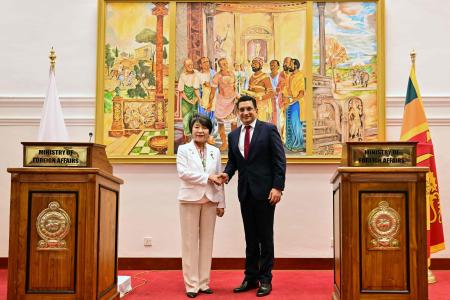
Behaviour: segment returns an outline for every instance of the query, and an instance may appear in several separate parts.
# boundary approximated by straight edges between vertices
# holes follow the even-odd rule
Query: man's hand
[[[213,183],[217,185],[222,185],[223,183],[221,178],[219,176],[221,175],[214,174],[210,174],[208,178],[208,182]]]
[[[229,177],[227,173],[221,173],[218,175],[223,185],[223,183],[228,183],[229,179]]]
[[[279,190],[275,188],[272,188],[271,190],[268,198],[271,205],[275,205],[281,200],[281,196],[282,192]]]
[[[222,217],[224,214],[224,208],[216,208],[216,214],[218,217]]]

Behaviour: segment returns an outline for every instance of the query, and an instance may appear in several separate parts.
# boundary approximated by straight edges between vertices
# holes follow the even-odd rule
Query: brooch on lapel
[[[214,158],[214,153],[212,152],[210,152],[210,155],[213,160]]]

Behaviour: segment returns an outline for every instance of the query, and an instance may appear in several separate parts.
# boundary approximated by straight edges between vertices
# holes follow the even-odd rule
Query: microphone
[[[90,144],[93,136],[93,133],[91,132],[89,132],[89,142]]]

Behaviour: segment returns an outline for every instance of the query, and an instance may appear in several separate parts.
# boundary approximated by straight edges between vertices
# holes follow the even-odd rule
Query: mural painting
[[[103,88],[104,103],[103,108],[103,142],[106,146],[106,150],[109,157],[128,157],[162,155],[166,154],[168,139],[167,103],[168,99],[168,74],[169,28],[168,5],[164,3],[113,3],[106,3],[105,45],[103,65],[104,69]]]
[[[347,2],[280,1],[266,2],[247,1],[243,2],[150,2],[108,1],[100,2],[98,65],[96,142],[105,144],[108,157],[115,162],[173,162],[179,146],[190,141],[189,120],[194,114],[205,114],[213,120],[213,128],[209,143],[219,148],[225,157],[228,150],[227,134],[240,125],[236,107],[237,99],[244,94],[256,98],[259,119],[276,125],[283,142],[288,162],[311,162],[315,160],[327,162],[338,162],[342,152],[342,143],[350,141],[381,141],[385,139],[383,37],[383,1]]]
[[[287,152],[301,155],[305,153],[305,131],[306,125],[301,108],[304,104],[305,79],[303,73],[303,63],[305,58],[306,36],[306,4],[300,2],[286,3],[282,2],[262,3],[205,3],[177,3],[176,62],[177,69],[176,84],[175,130],[174,149],[190,140],[188,120],[195,113],[205,114],[213,119],[214,128],[210,143],[218,147],[224,153],[228,150],[227,135],[230,131],[240,125],[235,106],[237,99],[242,95],[250,95],[257,99],[258,119],[277,125]],[[291,80],[287,78],[292,74]]]
[[[378,111],[380,104],[377,100],[377,51],[376,20],[376,2],[341,2],[337,3],[325,2],[321,3],[314,3],[314,22],[313,89],[313,153],[319,155],[340,155],[342,151],[342,143],[349,141],[375,141],[379,139],[379,132]]]

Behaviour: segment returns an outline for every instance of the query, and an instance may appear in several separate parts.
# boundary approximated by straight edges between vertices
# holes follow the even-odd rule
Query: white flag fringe
[[[49,84],[40,122],[39,132],[38,137],[38,142],[68,142],[69,138],[67,130],[65,124],[61,106],[56,87],[56,81],[54,71],[54,69],[50,68],[49,75]]]

